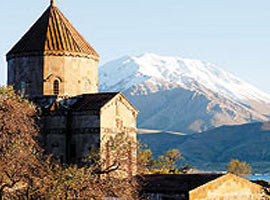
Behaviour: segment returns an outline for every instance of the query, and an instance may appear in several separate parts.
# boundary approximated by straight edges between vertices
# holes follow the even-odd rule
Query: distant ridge
[[[140,134],[148,134],[161,133],[165,133],[177,135],[183,135],[181,136],[186,135],[187,135],[186,133],[176,132],[171,131],[157,130],[142,129],[138,129],[137,133]]]
[[[202,133],[183,136],[169,134],[167,133],[139,134],[138,137],[142,143],[147,144],[148,146],[153,152],[155,156],[162,154],[164,151],[175,148],[180,150],[186,160],[185,161],[191,164],[196,168],[200,170],[218,170],[223,171],[228,162],[232,159],[238,159],[244,161],[246,161],[251,164],[255,173],[270,173],[270,150],[269,146],[270,142],[270,123],[251,123],[249,124],[230,126],[224,126],[207,131]]]

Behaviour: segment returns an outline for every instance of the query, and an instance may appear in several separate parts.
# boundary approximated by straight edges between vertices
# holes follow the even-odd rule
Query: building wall
[[[53,84],[55,80],[58,80],[60,84],[60,91],[59,95],[64,96],[73,96],[80,95],[86,93],[98,93],[98,61],[91,58],[82,57],[62,56],[33,56],[31,57],[18,57],[13,58],[8,61],[8,85],[13,85],[16,90],[21,90],[22,81],[26,82],[25,83],[25,92],[30,98],[38,96],[47,95],[54,95],[53,88]]]
[[[136,120],[138,112],[121,94],[119,94],[103,107],[101,111],[95,110],[91,111],[58,110],[57,107],[51,107],[55,109],[48,112],[43,117],[43,125],[42,130],[46,136],[45,139],[48,150],[60,158],[65,162],[69,161],[75,163],[77,163],[92,150],[100,152],[101,158],[106,162],[106,166],[104,168],[113,164],[113,159],[121,157],[121,160],[125,159],[125,162],[121,162],[121,168],[128,173],[120,176],[135,175],[137,168],[136,164],[137,158],[137,151],[136,147],[137,139]],[[122,132],[124,139],[122,144],[126,145],[125,148],[121,149],[121,156],[113,154],[113,151],[107,148],[107,144],[112,141],[115,137],[120,135]]]
[[[53,95],[53,84],[56,79],[60,82],[60,95],[65,96],[73,96],[80,95],[86,93],[94,93],[98,92],[98,61],[93,59],[83,57],[61,56],[44,56],[44,95]]]
[[[70,138],[70,146],[72,147],[70,150],[70,157],[71,161],[75,162],[79,162],[83,157],[89,155],[90,151],[94,151],[98,152],[98,150],[100,147],[100,119],[99,112],[95,111],[86,111],[84,112],[72,112],[72,116],[71,131],[72,134]],[[77,152],[72,152],[75,150]]]
[[[106,160],[106,164],[105,168],[113,164],[114,160],[118,160],[121,164],[122,172],[127,172],[120,175],[122,176],[131,175],[135,175],[137,170],[136,162],[137,158],[137,154],[136,143],[137,145],[136,124],[137,112],[122,95],[119,95],[110,102],[103,107],[101,111],[101,157]],[[119,144],[120,148],[126,145],[131,149],[123,148],[122,155],[115,155],[113,150],[107,147],[111,144],[113,140],[115,145],[116,144],[123,139],[123,144]],[[115,139],[118,134],[118,137],[121,133],[123,138]],[[129,151],[124,153],[127,149]]]
[[[46,148],[49,152],[50,153],[54,155],[58,158],[63,162],[66,162],[67,157],[66,156],[66,138],[65,134],[60,132],[60,130],[59,129],[59,133],[51,133],[46,136]]]
[[[9,60],[8,61],[8,85],[12,85],[16,91],[21,90],[22,88],[22,82],[25,82],[25,94],[29,96],[35,95],[40,96],[43,94],[43,57],[39,56],[34,56],[32,57],[23,57],[13,58]]]
[[[66,154],[66,145],[67,125],[67,117],[65,113],[63,112],[52,112],[52,113],[44,115],[43,116],[42,121],[42,125],[41,129],[43,134],[44,134],[44,138],[47,151],[48,151],[53,154],[59,158],[63,161],[66,162],[67,159]]]
[[[206,184],[203,186],[197,188],[190,192],[189,197],[190,200],[241,200],[245,199],[246,200],[260,200],[262,190],[261,186],[258,185],[250,182],[250,181],[240,178],[231,174],[229,174],[224,176]]]
[[[43,116],[43,127],[42,129],[46,136],[45,138],[46,146],[49,152],[52,153],[65,162],[68,160],[75,163],[79,162],[85,156],[89,153],[91,149],[98,149],[100,144],[100,121],[98,113],[89,111],[83,112],[70,112],[64,111],[62,112],[51,112],[50,114]]]

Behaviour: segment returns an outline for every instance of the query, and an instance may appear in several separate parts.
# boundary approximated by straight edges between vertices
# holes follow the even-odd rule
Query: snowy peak
[[[270,95],[263,92],[246,82],[225,71],[211,63],[199,60],[176,57],[164,57],[149,53],[147,53],[140,56],[126,56],[108,63],[100,68],[100,89],[104,91],[125,91],[130,88],[144,84],[150,87],[160,88],[153,90],[149,90],[149,92],[157,92],[164,89],[169,90],[170,88],[183,87],[192,91],[204,88],[211,91],[245,104],[249,101],[252,101],[268,103],[270,102]],[[167,87],[161,87],[165,85]]]
[[[149,53],[139,56],[126,56],[108,63],[101,67],[99,71],[100,91],[120,91],[141,111],[138,118],[138,125],[140,128],[178,131],[189,133],[199,132],[223,125],[234,125],[259,121],[267,121],[270,114],[270,96],[222,69],[211,63],[199,60],[176,57],[164,57]]]

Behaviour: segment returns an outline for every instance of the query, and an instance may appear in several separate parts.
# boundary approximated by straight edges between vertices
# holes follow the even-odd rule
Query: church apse
[[[85,93],[97,93],[98,91],[98,62],[95,60],[87,58],[74,57],[62,56],[44,56],[44,95],[54,95],[53,88],[53,84],[55,80],[58,80],[60,84],[59,83],[60,96],[74,96],[79,95]],[[85,87],[85,80],[92,80],[88,82],[88,91],[86,92]]]
[[[87,93],[98,93],[98,69],[99,55],[83,37],[79,33],[65,17],[57,7],[52,3],[37,21],[15,45],[7,54],[8,70],[8,85],[13,85],[16,90],[22,90],[21,84],[23,80],[26,83],[25,88],[26,95],[31,99],[47,95],[55,95],[53,88],[55,80],[59,81],[59,96],[68,97],[79,95],[85,92],[85,84],[84,79],[85,75],[90,81]]]

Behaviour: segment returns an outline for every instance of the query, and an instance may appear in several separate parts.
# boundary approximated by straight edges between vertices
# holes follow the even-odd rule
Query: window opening
[[[53,84],[53,89],[54,95],[59,95],[59,81],[57,80],[55,80]]]
[[[26,84],[25,81],[21,81],[21,94],[23,98],[25,95],[25,88]]]

